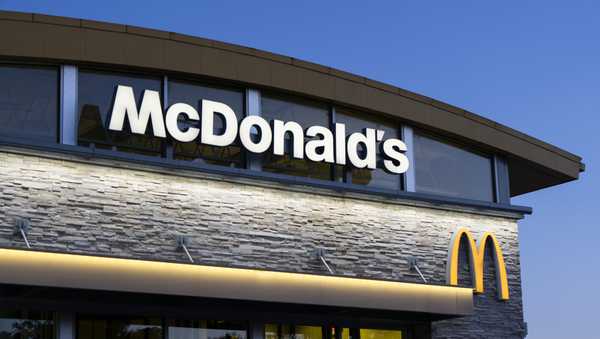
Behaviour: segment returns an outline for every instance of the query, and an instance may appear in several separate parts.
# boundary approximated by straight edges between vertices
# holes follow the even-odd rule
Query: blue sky
[[[600,302],[598,290],[600,270],[597,240],[600,235],[600,223],[596,220],[600,205],[600,177],[596,168],[600,163],[600,111],[600,3],[596,1],[505,1],[493,3],[485,1],[311,1],[108,1],[0,1],[0,8],[117,22],[201,36],[284,54],[338,68],[402,87],[461,107],[510,126],[582,156],[588,169],[579,181],[516,198],[513,203],[534,206],[534,214],[520,223],[525,314],[530,330],[529,338],[591,338],[597,336],[597,306]]]

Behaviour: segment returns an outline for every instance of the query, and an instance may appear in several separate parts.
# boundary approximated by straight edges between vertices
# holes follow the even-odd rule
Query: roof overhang
[[[0,11],[0,59],[24,59],[57,61],[80,65],[105,66],[134,69],[156,70],[163,73],[182,74],[220,79],[257,87],[294,93],[360,109],[366,112],[384,114],[396,117],[414,125],[456,138],[480,148],[507,156],[512,183],[511,194],[517,195],[577,179],[585,168],[580,157],[559,148],[467,111],[412,92],[345,72],[293,58],[217,41],[168,32],[94,21],[25,13]]]
[[[138,293],[225,299],[354,308],[390,311],[415,312],[449,316],[467,315],[473,312],[473,290],[466,288],[343,277],[269,271],[138,260],[10,249],[0,249],[0,284],[6,284]]]

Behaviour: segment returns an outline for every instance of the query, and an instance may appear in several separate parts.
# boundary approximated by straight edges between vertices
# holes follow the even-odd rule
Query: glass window
[[[493,175],[491,158],[464,149],[415,132],[414,139],[414,157],[416,177],[416,190],[419,192],[486,201],[493,201]]]
[[[330,116],[328,106],[316,103],[302,100],[291,100],[286,98],[267,95],[263,95],[261,99],[261,116],[269,122],[274,119],[281,120],[285,122],[292,121],[297,122],[305,131],[308,127],[316,125],[329,127]],[[281,156],[275,155],[270,151],[266,152],[264,156],[262,165],[263,171],[317,179],[330,180],[332,175],[331,170],[332,165],[324,162],[316,162],[306,159],[296,159],[291,156],[292,146],[292,138],[291,133],[286,133],[285,137],[286,141],[285,151],[285,155]],[[304,144],[312,138],[305,137]]]
[[[344,167],[340,166],[336,166],[336,178],[341,181],[348,173],[348,181],[355,184],[384,189],[397,190],[401,190],[401,175],[386,172],[382,165],[383,157],[378,144],[377,146],[377,169],[373,170],[366,168],[360,169],[349,166]],[[385,131],[383,140],[390,138],[400,138],[399,128],[399,124],[387,119],[357,113],[342,109],[336,110],[336,123],[342,123],[346,125],[346,131],[347,135],[357,132],[361,132],[366,128],[371,128]],[[366,150],[362,149],[362,153],[365,154]]]
[[[360,339],[402,339],[402,331],[396,330],[390,330],[370,329],[360,329]]]
[[[52,313],[45,312],[19,311],[3,310],[0,313],[0,339],[55,339],[55,331]]]
[[[157,77],[150,77],[139,75],[123,74],[83,70],[79,72],[78,91],[79,114],[78,131],[78,145],[91,146],[102,148],[112,148],[116,150],[154,156],[161,156],[164,139],[152,137],[151,120],[148,124],[146,135],[132,134],[126,129],[122,132],[109,131],[107,127],[116,91],[118,85],[131,86],[134,92],[136,103],[139,109],[144,91],[151,90],[161,92],[162,80]],[[125,127],[129,126],[126,118]]]
[[[266,324],[265,327],[265,339],[278,339],[279,337],[279,325],[275,324]]]
[[[287,324],[265,324],[265,339],[323,339],[323,327],[319,326],[293,325]]]
[[[353,335],[351,335],[351,331],[355,332],[357,330],[354,328],[352,329],[344,327],[339,327],[331,326],[330,329],[330,338],[333,339],[353,339]],[[358,338],[358,335],[355,335],[354,338]]]
[[[247,339],[247,325],[243,322],[236,322],[217,320],[170,320],[168,323],[168,338],[171,339]]]
[[[232,108],[236,115],[239,123],[244,117],[244,92],[240,90],[228,89],[208,86],[187,82],[169,80],[168,90],[169,105],[177,103],[186,103],[197,109],[200,115],[202,110],[201,103],[203,99],[220,102],[225,104]],[[241,144],[238,139],[231,145],[227,147],[220,147],[200,144],[200,139],[196,141],[184,143],[173,141],[174,155],[175,159],[204,163],[234,167],[244,167],[244,159]],[[223,134],[225,126],[222,118],[215,119],[214,134]],[[195,127],[200,128],[200,122],[181,121],[180,123],[186,127]],[[214,117],[221,117],[217,113]],[[179,117],[183,120],[183,115]]]
[[[161,318],[137,318],[115,317],[89,316],[78,316],[77,323],[77,339],[163,339]]]
[[[33,141],[47,143],[58,143],[58,118],[59,74],[57,68],[33,67],[27,67],[0,65],[0,136],[24,141]]]
[[[322,339],[323,337],[323,331],[322,327],[318,326],[314,326],[296,325],[298,326],[294,326],[295,338],[296,339]]]

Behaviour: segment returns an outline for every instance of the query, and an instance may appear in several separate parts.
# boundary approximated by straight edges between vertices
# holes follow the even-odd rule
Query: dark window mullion
[[[335,131],[336,116],[335,115],[335,108],[333,105],[329,107],[329,128],[331,131]],[[339,166],[335,163],[335,160],[330,169],[330,178],[333,182],[337,180],[336,175],[336,166]],[[335,146],[335,136],[334,138],[334,148]]]
[[[169,105],[168,76],[164,76],[163,79],[162,89],[163,111],[163,116],[166,117],[166,113],[168,109]],[[174,159],[174,146],[173,141],[170,137],[167,131],[167,139],[163,142],[164,148],[163,153],[163,157],[170,159]]]

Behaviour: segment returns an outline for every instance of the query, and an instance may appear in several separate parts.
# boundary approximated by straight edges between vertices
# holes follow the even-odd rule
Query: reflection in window
[[[366,329],[360,329],[360,339],[402,339],[402,331],[394,330],[386,330]]]
[[[240,90],[228,89],[201,85],[188,82],[169,80],[169,105],[177,103],[187,103],[196,109],[200,115],[202,110],[201,103],[203,99],[220,102],[225,104],[232,108],[236,115],[239,122],[244,118],[244,93]],[[200,139],[192,142],[184,143],[173,141],[174,153],[175,159],[233,167],[244,167],[244,159],[241,144],[238,139],[231,145],[227,147],[220,147],[200,144]],[[224,121],[219,114],[215,114],[214,129],[214,134],[222,134],[225,128]],[[200,123],[181,120],[180,125],[182,129],[189,127],[195,127],[200,128]],[[180,119],[184,119],[184,117],[180,115]]]
[[[18,311],[12,311],[4,310],[0,312],[0,339],[55,339],[55,334],[54,323],[52,313],[44,312]]]
[[[270,122],[275,119],[287,122],[292,121],[297,122],[305,131],[308,127],[316,125],[329,127],[329,110],[327,106],[308,101],[263,95],[261,99],[261,116]],[[264,156],[262,165],[263,171],[326,180],[331,180],[331,164],[323,162],[316,162],[305,159],[296,159],[291,156],[292,148],[292,138],[291,133],[286,133],[285,155],[281,156],[275,155],[270,151],[266,152]],[[312,139],[305,136],[304,143]]]
[[[377,169],[373,170],[366,168],[360,169],[349,166],[344,167],[340,166],[336,166],[336,178],[341,181],[348,171],[350,178],[349,183],[392,190],[401,190],[401,175],[389,173],[384,170],[382,161],[384,160],[378,143],[377,148]],[[336,113],[336,122],[345,124],[347,135],[357,132],[362,132],[366,128],[371,128],[385,131],[383,140],[391,138],[396,138],[400,139],[399,124],[389,120],[372,116],[340,109]],[[366,150],[364,149],[360,152],[366,156]]]
[[[351,335],[351,329],[349,328],[345,328],[332,326],[331,328],[330,326],[330,338],[335,339],[351,339],[354,337]],[[353,328],[352,331],[356,332],[357,329]],[[353,336],[356,338],[357,336],[358,335]]]
[[[265,339],[278,339],[279,337],[279,325],[275,324],[266,324],[265,327]]]
[[[316,326],[306,326],[298,325],[294,327],[295,339],[322,339],[323,335],[323,332],[322,327]]]
[[[416,190],[419,192],[486,201],[494,201],[492,162],[490,158],[429,137],[414,133],[414,149],[416,180]]]
[[[158,318],[136,318],[114,317],[88,316],[80,316],[77,321],[77,339],[163,339],[161,320]]]
[[[126,74],[112,73],[81,70],[79,74],[78,100],[79,106],[78,145],[102,148],[115,149],[121,151],[154,156],[162,155],[163,140],[152,136],[152,124],[150,119],[147,128],[146,135],[133,134],[129,132],[129,123],[126,117],[124,132],[108,131],[107,127],[116,91],[118,85],[129,86],[133,88],[137,106],[140,107],[144,90],[153,90],[161,93],[162,79],[156,78]]]
[[[59,83],[58,70],[54,68],[9,66],[0,65],[0,136],[15,139],[23,139],[23,141],[33,141],[49,143],[57,143],[58,139],[57,133],[58,119],[58,89]]]
[[[168,323],[168,338],[171,339],[247,339],[247,325],[242,322],[219,321],[209,320],[170,320]]]
[[[291,325],[289,324],[265,324],[265,339],[323,339],[323,328],[319,326]]]

